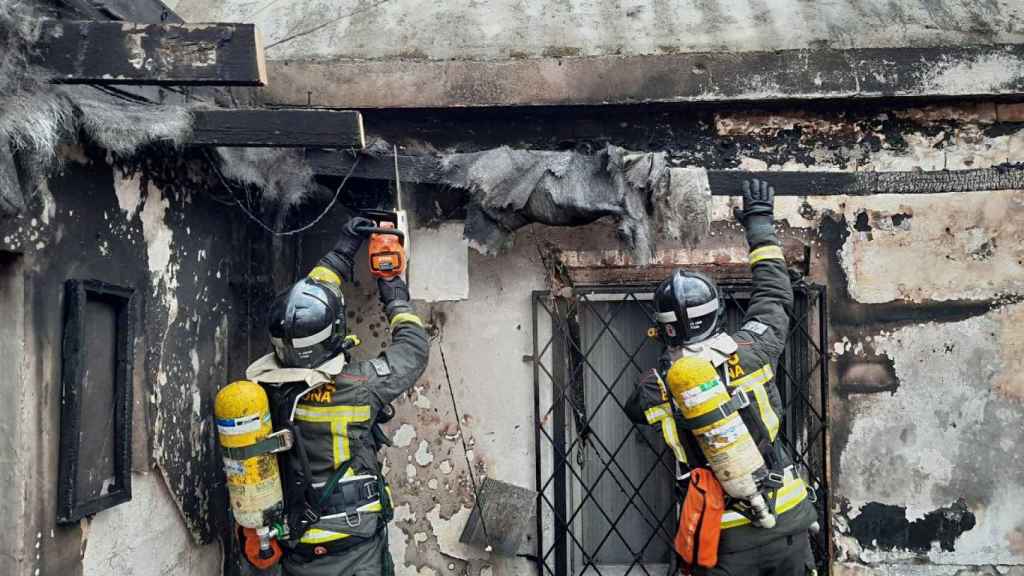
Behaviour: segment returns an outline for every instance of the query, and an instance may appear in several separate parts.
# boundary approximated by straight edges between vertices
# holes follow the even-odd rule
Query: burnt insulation
[[[30,196],[43,178],[59,167],[59,146],[85,140],[107,150],[116,158],[129,158],[146,146],[159,143],[177,148],[189,140],[192,127],[192,110],[214,107],[198,99],[186,105],[166,105],[128,98],[98,86],[52,84],[52,72],[28,61],[40,34],[40,19],[35,5],[25,0],[0,0],[0,215],[16,215],[24,206],[24,196]],[[225,177],[257,192],[268,204],[288,208],[300,203],[321,190],[314,182],[312,171],[300,153],[289,149],[219,148],[218,152],[220,168]]]
[[[572,151],[529,151],[502,147],[476,153],[446,155],[441,160],[442,182],[470,191],[464,235],[476,249],[486,254],[496,253],[509,244],[514,231],[532,222],[554,226],[580,226],[609,215],[617,220],[620,237],[640,264],[646,264],[653,256],[657,239],[672,239],[694,244],[702,238],[710,223],[710,189],[705,171],[669,168],[664,152],[631,152],[617,146],[609,146],[593,154],[582,154]]]
[[[187,139],[192,124],[188,107],[129,101],[91,86],[59,86],[51,83],[52,73],[28,61],[40,33],[40,20],[35,4],[21,0],[0,0],[0,140],[6,139],[16,162],[23,191],[31,193],[40,180],[58,163],[58,146],[85,138],[118,156],[129,156],[143,146],[160,141],[179,145]]]

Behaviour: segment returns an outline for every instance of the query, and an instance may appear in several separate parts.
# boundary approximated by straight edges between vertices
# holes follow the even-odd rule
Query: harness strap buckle
[[[764,481],[767,486],[774,490],[780,488],[784,485],[785,478],[784,474],[779,472],[770,471]]]
[[[733,394],[733,400],[739,402],[735,406],[736,411],[744,409],[750,406],[751,402],[749,396],[745,390],[741,388],[737,388]]]
[[[283,452],[291,449],[294,444],[294,437],[290,429],[285,428],[271,434],[266,437],[266,440],[272,440],[276,443],[276,447],[272,448],[269,453],[273,454]]]
[[[305,526],[308,526],[314,524],[320,520],[320,514],[307,506],[303,509],[300,519]]]
[[[338,516],[343,519],[349,528],[353,528],[357,527],[361,525],[361,512],[357,510],[355,513],[355,520],[354,522],[350,520],[352,515],[348,513],[343,513]]]
[[[366,482],[363,486],[366,492],[366,496],[367,500],[378,500],[380,497],[380,490],[379,485],[377,481],[371,482]]]

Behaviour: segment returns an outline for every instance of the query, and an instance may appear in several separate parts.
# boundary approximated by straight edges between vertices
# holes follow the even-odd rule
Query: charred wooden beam
[[[262,86],[266,84],[266,68],[260,36],[253,24],[139,24],[114,22],[44,20],[39,42],[38,63],[55,72],[54,82],[69,83],[160,85],[209,85]]]
[[[398,155],[398,168],[402,182],[425,183],[441,183],[444,173],[441,160],[437,157],[424,155]],[[352,169],[356,159],[352,155],[322,150],[308,150],[307,158],[315,173],[326,176],[346,176]],[[394,158],[390,155],[375,156],[363,155],[352,173],[352,177],[371,180],[393,180],[395,176]]]
[[[759,178],[771,182],[781,195],[806,196],[901,194],[928,194],[1014,190],[1024,189],[1024,164],[1007,164],[992,168],[930,171],[846,172],[836,171],[822,172],[714,170],[708,170],[709,182],[713,195],[737,195],[742,180],[749,178]]]
[[[7,138],[0,136],[0,219],[15,216],[21,213],[25,207],[20,181],[12,152]]]
[[[899,194],[930,194],[1024,189],[1024,164],[1006,164],[991,168],[956,170],[867,172],[829,171],[777,171],[707,170],[712,195],[723,196],[738,195],[742,179],[761,178],[774,184],[779,195],[808,196]],[[399,155],[399,174],[403,182],[445,183],[442,160],[438,157],[422,155]],[[333,176],[345,176],[352,168],[354,156],[311,149],[306,155],[316,173]],[[354,178],[377,180],[394,180],[394,159],[390,156],[363,156],[352,174]]]
[[[354,111],[290,109],[286,110],[215,110],[194,112],[193,132],[189,144],[202,145],[262,147],[320,147],[361,149],[366,145],[361,113]]]

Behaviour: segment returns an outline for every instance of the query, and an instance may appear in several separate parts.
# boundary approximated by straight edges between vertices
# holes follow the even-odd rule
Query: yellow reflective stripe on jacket
[[[645,416],[648,423],[652,425],[659,423],[664,441],[673,451],[677,460],[683,463],[687,463],[685,452],[681,444],[671,406],[670,402],[666,402],[659,405],[653,406],[645,411]]]
[[[746,392],[754,394],[757,404],[761,419],[769,433],[770,440],[774,441],[779,430],[780,422],[778,417],[770,403],[765,386],[769,382],[775,377],[770,364],[766,364],[761,368],[741,378],[732,381],[728,384],[734,388],[741,388]]]
[[[749,254],[749,262],[751,266],[763,260],[774,259],[784,260],[783,252],[780,246],[774,245],[766,245],[753,250]]]
[[[307,276],[308,278],[337,285],[341,285],[341,279],[339,275],[329,268],[322,266],[316,266]]]
[[[308,528],[300,540],[301,543],[308,544],[321,544],[350,537],[351,535],[346,533],[338,532],[316,528]]]
[[[313,423],[329,423],[333,442],[333,461],[335,469],[351,458],[348,433],[348,427],[350,423],[370,421],[371,415],[371,408],[367,405],[349,406],[345,405],[333,406],[313,406],[305,404],[299,404],[295,412],[295,420]],[[345,476],[354,475],[353,469],[349,469]]]
[[[394,315],[390,322],[390,326],[393,327],[399,323],[406,322],[418,325],[418,326],[423,327],[423,322],[416,314],[405,312]]]
[[[775,511],[776,517],[794,508],[807,497],[807,490],[803,479],[794,476],[787,470],[785,484],[779,490],[776,496]],[[749,524],[750,520],[735,510],[728,510],[722,515],[721,528],[726,529]]]

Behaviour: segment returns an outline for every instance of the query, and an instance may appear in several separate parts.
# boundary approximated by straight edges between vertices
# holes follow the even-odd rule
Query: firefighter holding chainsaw
[[[404,252],[400,245],[384,259],[386,266],[376,265],[379,254],[374,254],[375,237],[371,237],[371,270],[377,278],[379,296],[391,327],[392,344],[376,358],[351,363],[347,352],[359,339],[348,333],[342,284],[353,281],[353,258],[371,232],[388,233],[371,220],[355,216],[345,226],[334,248],[302,279],[277,298],[270,309],[269,332],[274,351],[250,365],[244,381],[232,383],[217,395],[217,419],[235,520],[244,528],[243,546],[246,557],[257,568],[268,569],[280,560],[285,574],[301,576],[376,576],[393,574],[394,568],[388,549],[386,525],[392,516],[390,491],[382,475],[376,452],[389,442],[380,427],[393,413],[389,403],[411,388],[426,368],[429,352],[428,337],[420,318],[413,313],[407,287],[400,274],[404,268]],[[243,443],[245,426],[255,435]],[[267,392],[261,401],[257,388]]]
[[[806,576],[814,565],[807,532],[817,519],[804,482],[795,471],[778,435],[782,408],[774,374],[788,334],[788,311],[793,302],[792,288],[773,221],[774,189],[764,181],[752,180],[742,183],[743,207],[735,215],[746,231],[753,282],[751,298],[739,330],[729,335],[723,331],[724,306],[710,277],[679,269],[656,289],[654,300],[659,335],[666,346],[660,368],[643,374],[627,404],[627,413],[632,421],[659,427],[679,464],[685,493],[675,545],[686,573],[711,576],[738,575]]]

